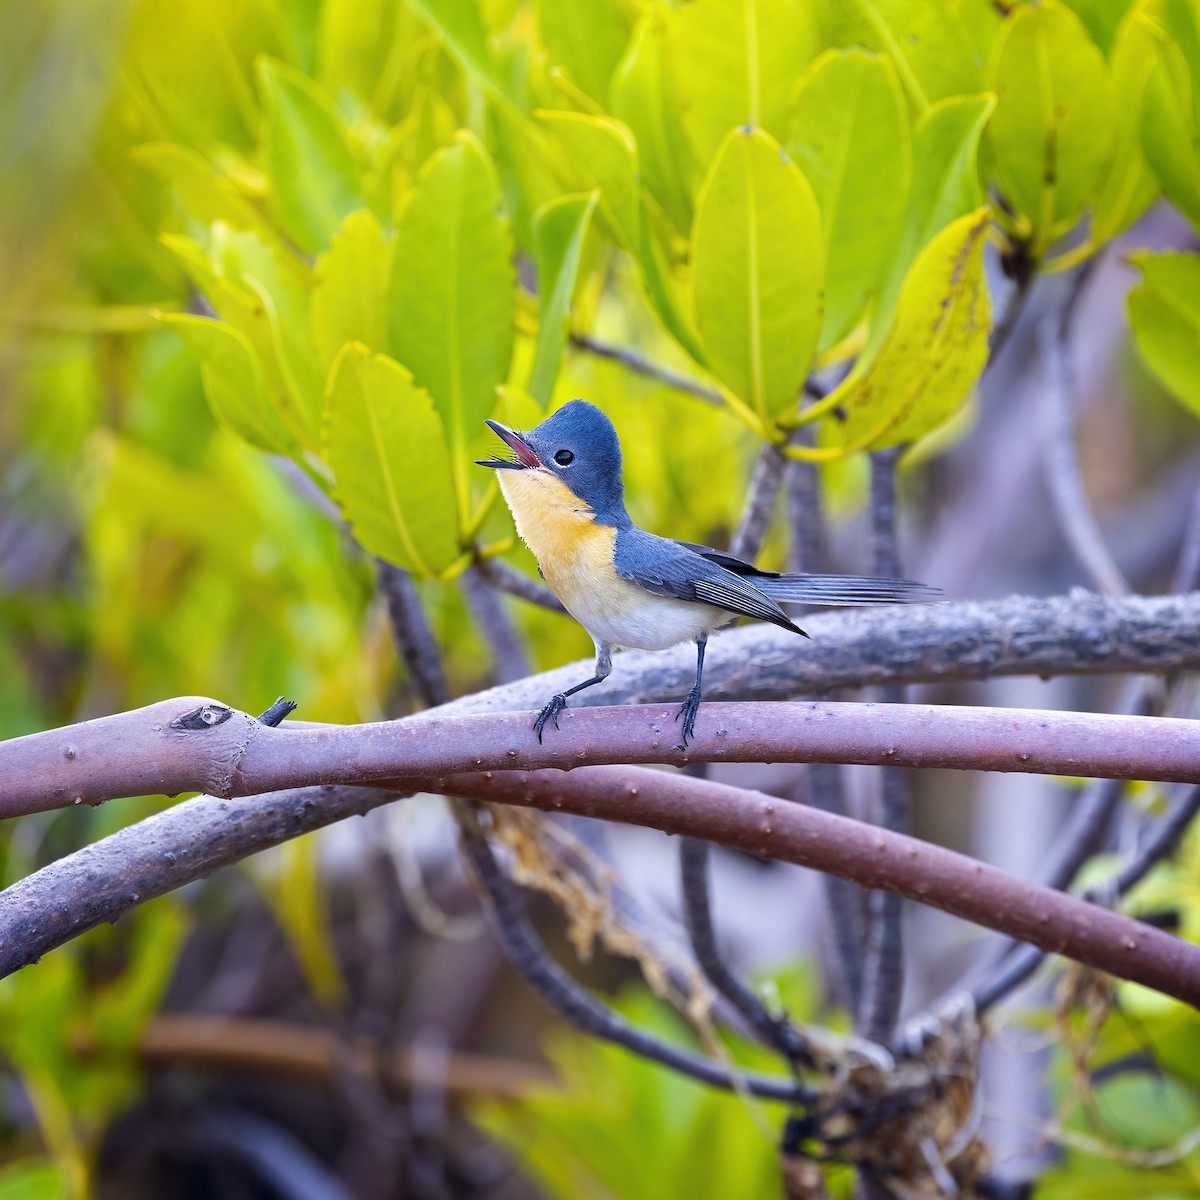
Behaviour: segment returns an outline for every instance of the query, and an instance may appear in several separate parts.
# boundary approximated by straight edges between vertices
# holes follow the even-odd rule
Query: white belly
[[[684,601],[649,593],[632,582],[621,580],[619,584],[605,588],[599,592],[577,592],[569,597],[561,597],[572,616],[596,639],[617,647],[648,650],[663,650],[685,642],[693,642],[733,619],[730,613],[709,605]]]

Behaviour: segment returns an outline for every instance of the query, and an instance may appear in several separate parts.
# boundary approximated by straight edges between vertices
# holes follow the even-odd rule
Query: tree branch
[[[870,887],[884,888],[1200,1006],[1200,948],[1118,913],[1015,878],[961,854],[839,816],[726,785],[634,767],[587,767],[573,773],[566,784],[558,771],[481,772],[413,781],[404,787],[647,826],[671,834],[705,838],[750,853],[844,876]],[[44,868],[0,893],[0,976],[11,973],[83,931],[253,853],[394,799],[399,790],[319,787],[233,800],[203,796],[184,802],[84,848]]]
[[[1127,894],[1154,866],[1172,853],[1185,832],[1200,811],[1200,786],[1182,789],[1152,835],[1130,860],[1103,883],[1084,892],[1087,901],[1101,900],[1110,904]],[[977,1011],[982,1013],[993,1007],[1028,979],[1046,958],[1045,949],[1024,943],[1018,946],[1000,965],[997,970],[971,992]]]
[[[0,818],[124,796],[202,791],[227,797],[326,783],[361,784],[474,770],[571,768],[602,763],[777,762],[830,762],[1187,782],[1200,782],[1200,721],[984,707],[811,702],[774,704],[767,722],[760,706],[708,703],[694,741],[685,751],[677,748],[673,705],[566,710],[559,729],[539,744],[527,713],[497,713],[460,717],[420,716],[346,727],[289,722],[276,730],[214,701],[191,697],[165,701],[136,710],[0,743]]]
[[[1061,312],[1045,318],[1039,332],[1043,359],[1047,367],[1047,380],[1037,391],[1042,422],[1042,456],[1045,479],[1064,539],[1092,585],[1105,594],[1118,595],[1129,592],[1128,584],[1106,545],[1087,497],[1078,455],[1074,414],[1075,380],[1070,358],[1069,339],[1072,315],[1087,272],[1086,268],[1072,296],[1068,299]]]
[[[480,630],[491,649],[493,658],[494,679],[501,683],[510,683],[529,674],[530,665],[527,647],[516,626],[503,606],[502,600],[489,585],[483,572],[476,566],[466,568],[461,577],[461,585],[468,605]]]
[[[553,612],[566,613],[565,609],[555,595],[548,587],[513,567],[504,560],[496,558],[478,558],[476,566],[480,576],[495,589],[503,591]]]
[[[808,643],[772,626],[754,623],[711,639],[705,663],[705,695],[711,699],[776,699],[886,683],[981,679],[1004,675],[1163,673],[1200,667],[1200,593],[1158,597],[1104,597],[1080,591],[1067,596],[856,609],[808,615],[803,621],[813,640]],[[594,705],[678,701],[693,684],[695,651],[687,647],[654,653],[632,651],[621,655],[609,680],[572,698],[572,709]],[[515,683],[459,699],[438,710],[439,715],[540,709],[547,699],[592,672],[591,660],[581,661]]]
[[[398,652],[407,666],[414,689],[426,706],[445,703],[450,697],[437,645],[411,577],[408,573],[378,558],[379,585],[386,602],[391,627]]]
[[[633,349],[603,342],[586,333],[572,332],[570,336],[571,344],[576,348],[620,364],[628,370],[715,405],[722,405],[724,401],[718,390],[671,368],[654,362]]]
[[[875,892],[868,897],[868,940],[864,966],[859,1018],[865,1036],[884,1045],[891,1036],[900,1010],[904,979],[902,900],[892,892]],[[870,455],[870,484],[872,543],[872,566],[875,573],[889,578],[902,576],[896,516],[896,466],[903,448],[894,447]],[[895,767],[884,767],[881,773],[878,824],[895,832],[906,832],[910,823],[911,795],[907,774]],[[906,697],[903,685],[891,682],[880,690],[880,699],[887,704],[904,704]]]

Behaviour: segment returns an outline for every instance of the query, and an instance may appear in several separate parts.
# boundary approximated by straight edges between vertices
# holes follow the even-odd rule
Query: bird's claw
[[[537,735],[539,745],[542,741],[544,728],[548,722],[552,721],[555,728],[559,729],[558,714],[568,705],[564,694],[560,693],[553,696],[550,700],[542,709],[535,720],[533,727]]]
[[[682,739],[676,748],[686,750],[688,742],[694,735],[695,722],[700,704],[700,691],[694,687],[679,708],[675,718],[677,722],[683,717]]]

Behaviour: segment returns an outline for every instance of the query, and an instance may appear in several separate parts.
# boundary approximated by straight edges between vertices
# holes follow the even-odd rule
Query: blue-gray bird
[[[935,599],[940,593],[921,584],[902,579],[770,572],[706,546],[666,539],[636,528],[625,508],[620,443],[612,422],[599,408],[579,398],[568,403],[529,432],[518,432],[493,421],[486,422],[513,451],[513,459],[477,460],[480,465],[499,470],[499,482],[519,534],[538,560],[540,572],[563,606],[593,637],[597,654],[594,675],[550,699],[533,722],[540,742],[547,722],[555,723],[568,697],[609,677],[614,647],[660,651],[689,641],[697,645],[696,681],[675,717],[682,720],[682,746],[692,737],[701,697],[703,662],[708,635],[738,616],[756,617],[806,637],[780,606],[780,602],[821,606],[919,602]]]

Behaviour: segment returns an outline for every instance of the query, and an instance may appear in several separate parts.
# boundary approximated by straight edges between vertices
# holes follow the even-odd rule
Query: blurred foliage
[[[456,687],[485,682],[487,656],[452,580],[475,556],[510,552],[531,573],[489,476],[470,463],[491,449],[485,416],[524,427],[575,394],[600,402],[621,429],[634,519],[696,541],[722,542],[735,520],[752,458],[764,439],[822,463],[830,511],[853,507],[862,485],[861,451],[912,442],[944,447],[985,364],[992,319],[984,250],[994,244],[1013,273],[1063,270],[1096,255],[1162,195],[1200,228],[1200,2],[1192,0],[359,0],[40,0],[0,8],[0,704],[0,737],[181,693],[209,693],[253,709],[286,692],[309,720],[371,720],[412,702],[373,594],[372,554],[417,574]],[[44,1142],[13,1145],[0,1197],[39,1196],[82,1185],[98,1128],[137,1086],[127,1049],[155,1003],[179,935],[172,908],[156,904],[122,925],[123,958],[106,984],[90,968],[116,934],[92,934],[4,984],[5,1054],[33,1102]],[[605,1047],[561,1041],[556,1056],[573,1090],[485,1120],[514,1145],[530,1119],[546,1134],[527,1159],[548,1188],[633,1196],[631,1180],[689,1179],[693,1195],[772,1193],[773,1151],[736,1098],[710,1094]],[[1114,1142],[1146,1143],[1145,1108],[1164,1106],[1162,1137],[1197,1117],[1168,1081],[1195,1083],[1195,1023],[1177,1007],[1122,988],[1137,1023],[1111,1021],[1096,1052],[1116,1057],[1145,1034],[1167,1082],[1116,1077],[1099,1092]],[[1132,333],[1149,369],[1187,408],[1200,413],[1200,258],[1143,251],[1128,306]],[[322,1004],[340,1003],[311,845],[298,845],[262,881]],[[8,877],[130,816],[118,807],[13,825],[4,849]],[[574,348],[572,331],[631,348],[720,391],[716,406]],[[584,632],[550,613],[514,609],[539,666],[587,651]],[[1049,1187],[1117,1195],[1144,1189],[1132,1167],[1122,1188],[1104,1160],[1073,1150]],[[1194,856],[1149,881],[1195,923]],[[64,1028],[113,1053],[90,1064],[67,1046]],[[1163,1185],[1195,1193],[1194,1155]],[[801,392],[814,373],[834,389],[806,406]]]

